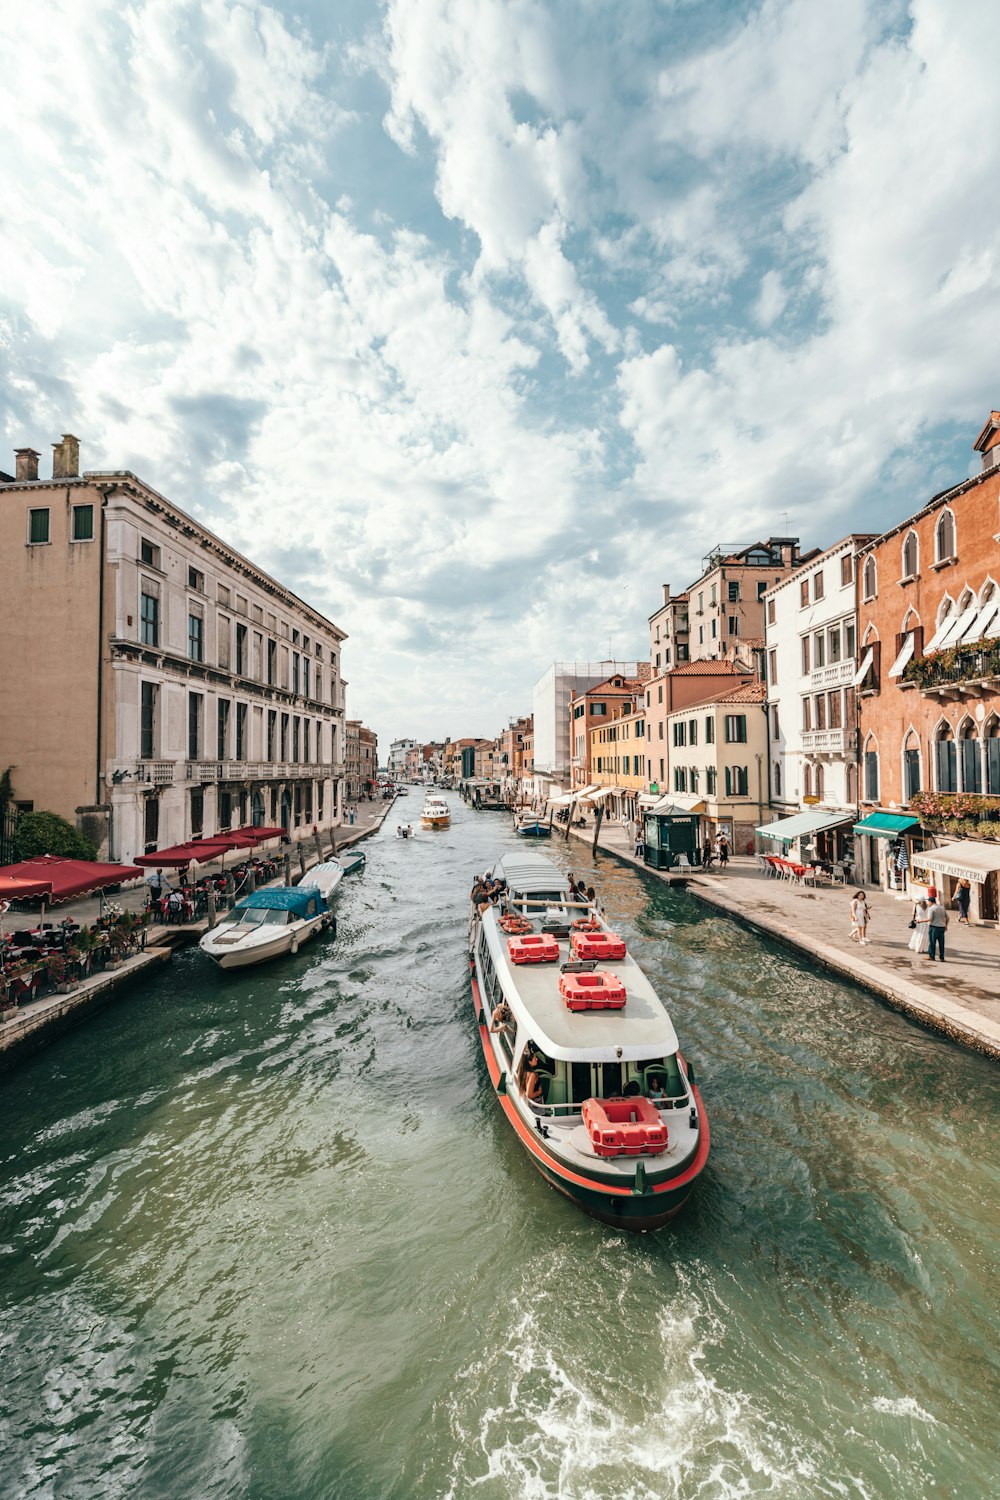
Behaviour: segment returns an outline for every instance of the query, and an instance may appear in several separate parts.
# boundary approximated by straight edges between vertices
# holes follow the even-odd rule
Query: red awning
[[[52,889],[50,881],[21,877],[9,874],[9,867],[0,876],[0,900],[27,899],[38,896],[49,895]]]
[[[230,835],[231,847],[241,849],[254,848],[261,842],[255,829],[245,828],[234,832]]]
[[[142,855],[136,856],[136,863],[147,868],[185,868],[191,863],[205,863],[221,858],[228,851],[238,846],[230,835],[221,835],[216,838],[192,841]]]
[[[69,859],[46,855],[3,868],[4,876],[37,880],[50,886],[50,893],[45,893],[48,900],[59,902],[115,885],[129,882],[141,876],[143,872],[134,865],[121,865]]]
[[[281,827],[262,827],[243,830],[254,834],[258,842],[262,842],[274,838],[279,838],[285,836],[285,829]]]

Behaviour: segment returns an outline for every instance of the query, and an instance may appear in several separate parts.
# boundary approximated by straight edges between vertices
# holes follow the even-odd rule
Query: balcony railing
[[[186,780],[200,782],[263,780],[281,780],[299,778],[322,779],[334,779],[344,775],[344,763],[220,761],[190,761],[182,763]]]
[[[802,746],[804,753],[812,755],[820,754],[841,755],[853,753],[854,743],[853,730],[841,728],[828,729],[808,731],[802,733]]]
[[[173,784],[175,777],[176,763],[168,761],[149,760],[137,761],[133,766],[126,769],[126,775],[116,771],[111,779],[121,781],[129,779],[160,786]],[[131,777],[127,774],[131,770]]]
[[[902,683],[916,684],[921,691],[930,695],[957,692],[982,686],[993,686],[1000,678],[1000,640],[986,644],[955,648],[909,662],[903,670]]]
[[[833,688],[851,683],[857,670],[855,662],[850,658],[839,662],[830,664],[812,672],[810,678],[810,688]]]

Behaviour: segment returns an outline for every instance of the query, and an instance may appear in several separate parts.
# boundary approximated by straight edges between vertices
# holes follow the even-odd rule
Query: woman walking
[[[925,898],[919,898],[914,906],[910,924],[913,930],[907,947],[917,956],[927,954],[929,945],[929,904]]]
[[[971,883],[963,878],[959,883],[955,896],[955,900],[959,913],[959,924],[969,925],[969,912],[971,900]]]
[[[867,929],[870,913],[864,891],[857,891],[851,901],[851,939],[862,945],[868,945]]]

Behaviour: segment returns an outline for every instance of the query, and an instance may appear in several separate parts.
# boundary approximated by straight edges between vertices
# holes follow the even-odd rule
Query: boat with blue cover
[[[261,889],[239,900],[217,925],[200,939],[200,948],[225,970],[257,964],[287,953],[295,954],[303,942],[334,925],[334,919],[319,888],[310,884],[293,887],[273,887]]]

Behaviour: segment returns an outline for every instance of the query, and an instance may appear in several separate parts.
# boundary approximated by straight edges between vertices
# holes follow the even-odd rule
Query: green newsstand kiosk
[[[664,805],[647,811],[645,815],[645,864],[659,870],[667,870],[676,865],[681,854],[685,855],[690,865],[698,865],[701,861],[699,838],[700,816],[673,805]]]

